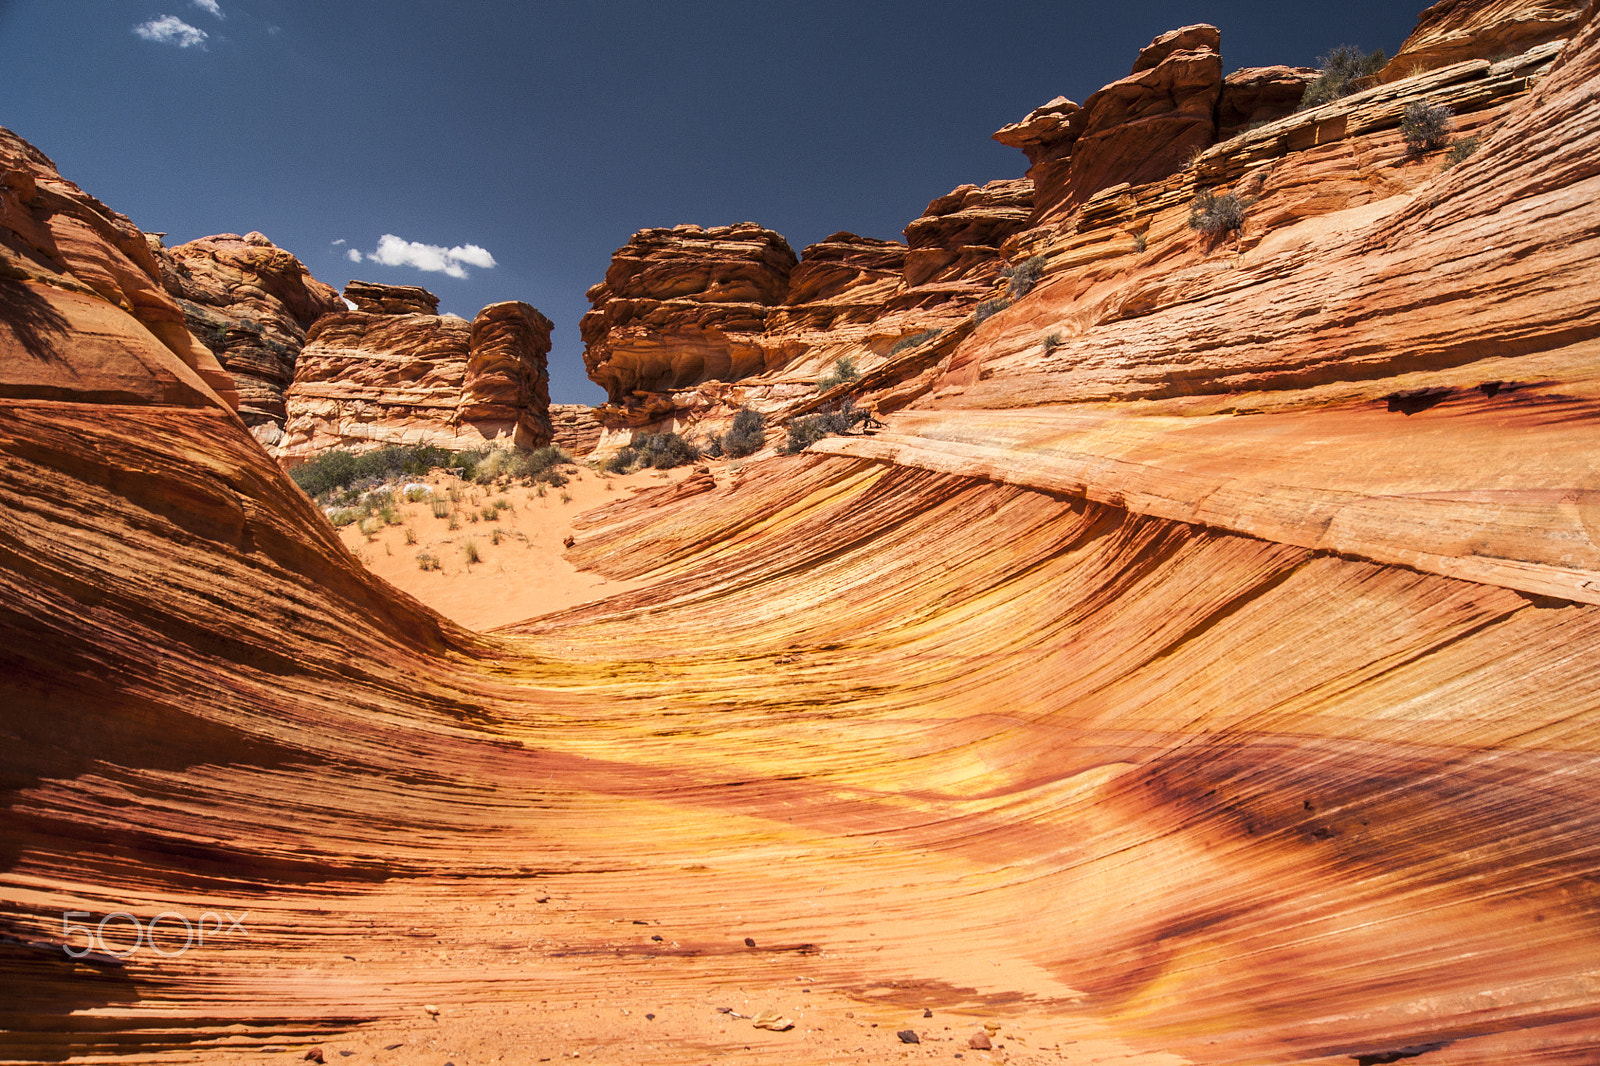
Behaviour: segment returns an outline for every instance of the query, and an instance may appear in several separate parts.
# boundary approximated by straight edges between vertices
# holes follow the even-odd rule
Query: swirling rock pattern
[[[1193,174],[1088,201],[1066,226],[1013,239],[1050,260],[1042,283],[1007,310],[954,332],[889,430],[611,506],[587,516],[571,558],[643,588],[487,634],[468,633],[368,575],[197,374],[105,296],[24,282],[45,306],[6,318],[0,360],[51,338],[0,416],[0,1025],[8,1058],[261,1061],[263,1046],[473,1061],[513,1056],[619,1062],[904,1061],[908,1031],[929,1056],[992,1045],[1010,1061],[1155,1064],[1593,1063],[1600,1048],[1600,849],[1600,555],[1594,467],[1600,320],[1594,289],[1600,22],[1591,17],[1529,93],[1480,111],[1483,148],[1451,170],[1406,157],[1391,127],[1297,148],[1262,163],[1247,231],[1214,246],[1186,230]],[[177,954],[63,960],[64,913],[91,921],[244,912],[249,932]],[[891,391],[905,361],[876,368],[868,390]],[[106,307],[98,333],[75,328],[91,298]],[[130,384],[89,387],[112,368]]]

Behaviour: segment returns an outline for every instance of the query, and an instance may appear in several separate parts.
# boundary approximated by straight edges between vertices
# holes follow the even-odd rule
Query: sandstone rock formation
[[[31,300],[0,329],[0,367],[28,366],[30,392],[9,381],[0,448],[0,1027],[16,1059],[261,1061],[264,1049],[668,1063],[904,1060],[902,1031],[931,1051],[979,1031],[1012,1061],[1238,1066],[1243,1063],[1591,1064],[1600,994],[1594,979],[1600,819],[1600,17],[1578,27],[1554,64],[1540,57],[1447,67],[1217,145],[1195,167],[1144,185],[1102,189],[1060,222],[1010,236],[1003,250],[1046,257],[1037,287],[920,352],[886,359],[865,375],[867,396],[896,391],[903,404],[876,437],[833,439],[590,515],[571,557],[646,588],[488,634],[468,634],[364,573],[240,423],[131,313],[68,283],[20,282]],[[1478,152],[1446,170],[1441,154],[1410,154],[1387,116],[1408,98],[1454,95]],[[212,934],[203,951],[115,955],[162,915],[246,914],[247,937]],[[1186,224],[1202,182],[1254,198],[1241,232],[1208,240]],[[97,927],[109,942],[74,964],[61,951]],[[859,246],[863,285],[894,250]],[[184,942],[170,916],[159,943]]]
[[[1310,68],[1279,66],[1240,69],[1224,78],[1217,111],[1217,140],[1224,141],[1252,126],[1284,118],[1298,109],[1306,88],[1318,76],[1318,72]]]
[[[752,222],[708,229],[691,225],[640,231],[614,257],[604,282],[588,290],[594,309],[585,316],[581,326],[589,375],[615,402],[633,393],[688,387],[709,379],[732,380],[770,369],[769,352],[762,340],[768,310],[784,300],[796,257],[783,237]]]
[[[210,351],[189,334],[182,309],[160,286],[158,266],[141,231],[127,219],[64,179],[45,154],[4,129],[0,131],[0,283],[6,290],[0,304],[13,345],[1,370],[0,396],[75,396],[149,403],[196,392],[219,397],[236,409],[240,401],[233,382]],[[61,336],[98,336],[117,338],[100,345],[94,359],[81,352],[74,362],[75,375],[66,378],[51,368]],[[176,355],[176,364],[158,348]]]
[[[1589,0],[1441,0],[1422,13],[1417,26],[1379,76],[1380,82],[1392,82],[1452,64],[1475,59],[1498,60],[1571,35],[1583,17]]]
[[[552,442],[574,457],[584,456],[595,450],[601,439],[603,428],[594,415],[594,408],[587,404],[550,404],[549,411],[552,429]]]
[[[540,446],[552,440],[546,359],[552,323],[535,309],[518,301],[486,306],[473,321],[435,314],[438,298],[421,288],[352,282],[344,295],[359,308],[322,315],[309,330],[287,398],[288,418],[278,457],[293,464],[331,447],[362,449],[392,444],[431,444],[459,450],[495,441],[523,448]]]
[[[741,405],[781,416],[815,396],[814,384],[843,356],[865,369],[876,367],[904,340],[939,333],[959,323],[991,289],[1004,264],[999,247],[1028,223],[1033,186],[1025,179],[963,186],[931,202],[923,215],[906,226],[907,245],[840,232],[803,250],[797,260],[781,236],[750,223],[707,230],[696,226],[641,231],[617,255],[604,283],[589,290],[595,308],[584,318],[585,358],[591,379],[607,387],[612,399],[596,411],[608,431],[600,447],[619,445],[641,427],[721,429]]]
[[[321,315],[346,309],[336,290],[314,279],[299,260],[254,231],[246,235],[224,234],[198,239],[168,250],[157,235],[146,234],[165,289],[176,299],[191,333],[205,343],[232,377],[240,398],[240,415],[253,432],[268,447],[279,442],[286,417],[284,393],[291,381],[307,328]]]
[[[1162,35],[1141,51],[1129,76],[1093,93],[1081,108],[1061,96],[993,135],[997,141],[1026,151],[1035,188],[1035,224],[1058,221],[1100,190],[1121,183],[1144,184],[1175,173],[1189,157],[1215,142],[1223,84],[1220,31],[1209,25],[1195,25]],[[1247,77],[1236,83],[1228,118],[1244,108],[1266,111],[1277,98],[1271,89],[1257,87],[1258,79]]]

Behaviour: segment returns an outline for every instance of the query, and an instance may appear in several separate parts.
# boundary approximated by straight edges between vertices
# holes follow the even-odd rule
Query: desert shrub
[[[356,477],[356,455],[345,449],[332,449],[319,453],[307,462],[293,469],[290,474],[292,480],[311,497],[318,498],[337,489],[347,487]]]
[[[478,563],[482,561],[481,554],[474,540],[469,539],[465,541],[463,549],[465,557],[469,565]]]
[[[404,494],[404,498],[409,502],[418,502],[430,498],[432,494],[430,489],[426,486],[422,485],[411,485],[406,487]]]
[[[904,337],[897,341],[888,351],[888,355],[892,356],[926,342],[939,336],[943,331],[935,329],[928,329]]]
[[[482,519],[486,521],[498,521],[499,517],[499,510],[491,507],[483,507],[480,512]]]
[[[1208,189],[1198,195],[1192,203],[1189,224],[1191,229],[1213,237],[1238,231],[1242,226],[1247,203],[1233,193],[1218,195]]]
[[[836,360],[833,370],[816,382],[816,390],[821,391],[826,391],[839,385],[848,383],[856,380],[861,376],[851,356],[841,356]]]
[[[343,527],[351,524],[365,517],[364,513],[361,509],[352,507],[337,508],[329,512],[328,516],[331,523],[336,527]]]
[[[419,570],[428,571],[437,570],[441,569],[441,562],[437,557],[426,551],[417,553],[416,559]]]
[[[1141,254],[1146,251],[1148,242],[1148,237],[1146,233],[1138,233],[1133,236],[1135,252]]]
[[[870,416],[867,411],[856,409],[852,400],[847,399],[841,406],[834,410],[791,419],[788,425],[788,437],[785,450],[788,454],[795,454],[804,450],[816,441],[831,435],[843,435],[859,424],[865,423]]]
[[[731,427],[716,443],[717,449],[729,457],[740,458],[757,452],[765,445],[765,416],[759,411],[745,406],[736,414]]]
[[[558,485],[566,483],[566,478],[555,468],[573,464],[574,460],[558,446],[548,445],[525,452],[497,449],[489,452],[476,466],[474,478],[479,484],[488,485],[503,477],[528,478]]]
[[[1412,154],[1419,155],[1427,151],[1443,147],[1448,142],[1454,111],[1447,106],[1415,101],[1405,107],[1400,127],[1401,134]]]
[[[1009,307],[1011,303],[1010,299],[1003,297],[998,297],[978,304],[975,310],[975,322],[981,323],[1000,311]]]
[[[380,516],[369,514],[358,520],[358,529],[363,535],[369,538],[373,537],[382,528],[383,524]]]
[[[433,515],[437,518],[445,518],[449,516],[451,512],[451,507],[450,502],[444,499],[434,498],[431,502],[431,508]]]
[[[1388,61],[1382,49],[1368,54],[1358,47],[1346,45],[1334,48],[1321,59],[1322,70],[1319,76],[1305,88],[1300,105],[1301,109],[1313,108],[1339,99],[1360,90],[1365,80],[1378,73]]]
[[[328,449],[291,471],[290,477],[311,497],[320,498],[339,490],[361,485],[371,487],[408,476],[422,476],[435,467],[460,469],[469,477],[485,453],[476,451],[456,452],[437,446],[419,445],[406,447],[392,446],[356,454],[346,449]]]
[[[1047,258],[1042,255],[1035,255],[1016,264],[1002,268],[1001,276],[1008,279],[1008,294],[1013,299],[1022,297],[1034,288],[1043,275]]]
[[[1444,165],[1445,169],[1449,169],[1463,162],[1477,151],[1480,145],[1480,139],[1475,136],[1455,141],[1446,155]]]
[[[1043,343],[1043,348],[1046,355],[1052,354],[1062,343],[1062,339],[1060,334],[1055,331],[1047,335]]]
[[[408,526],[404,531],[404,543],[407,545],[415,545],[418,540],[415,530]]]
[[[700,457],[700,450],[695,444],[680,434],[672,432],[636,435],[633,440],[602,466],[604,470],[614,473],[625,473],[641,468],[669,469],[692,462]],[[567,493],[562,493],[564,503],[570,498]]]
[[[496,511],[508,510],[512,505],[506,499],[499,499],[494,502],[493,506]]]

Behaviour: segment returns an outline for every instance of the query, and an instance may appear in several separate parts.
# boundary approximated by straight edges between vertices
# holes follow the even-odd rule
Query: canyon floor
[[[668,472],[645,470],[623,475],[570,467],[566,486],[481,486],[439,473],[408,483],[428,485],[434,495],[418,500],[397,500],[398,523],[365,535],[355,523],[340,529],[341,540],[370,571],[465,627],[484,630],[550,613],[640,586],[638,581],[610,581],[594,573],[579,570],[564,558],[564,541],[575,533],[575,520],[587,511],[683,480],[689,473],[687,466]],[[431,502],[436,498],[451,504],[456,515],[454,530],[450,518],[436,516]],[[424,570],[418,561],[422,555],[437,563]],[[468,544],[482,561],[469,562]],[[508,505],[496,510],[498,500]]]

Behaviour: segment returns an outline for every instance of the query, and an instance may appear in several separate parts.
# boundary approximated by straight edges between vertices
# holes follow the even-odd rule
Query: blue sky
[[[1059,93],[1077,100],[1127,72],[1139,49],[1161,31],[1199,21],[1221,26],[1226,69],[1274,63],[1309,65],[1334,45],[1396,50],[1423,8],[1381,0],[1294,4],[1273,0],[1194,2],[944,2],[654,0],[0,0],[0,121],[51,156],[65,176],[173,244],[213,233],[258,230],[303,259],[317,277],[339,288],[352,279],[425,286],[441,295],[441,308],[469,318],[490,301],[525,299],[555,321],[551,392],[558,402],[600,402],[605,394],[583,376],[578,321],[614,250],[644,226],[755,221],[782,232],[797,250],[840,229],[892,239],[930,200],[960,184],[1022,175],[1027,160],[988,135]]]

